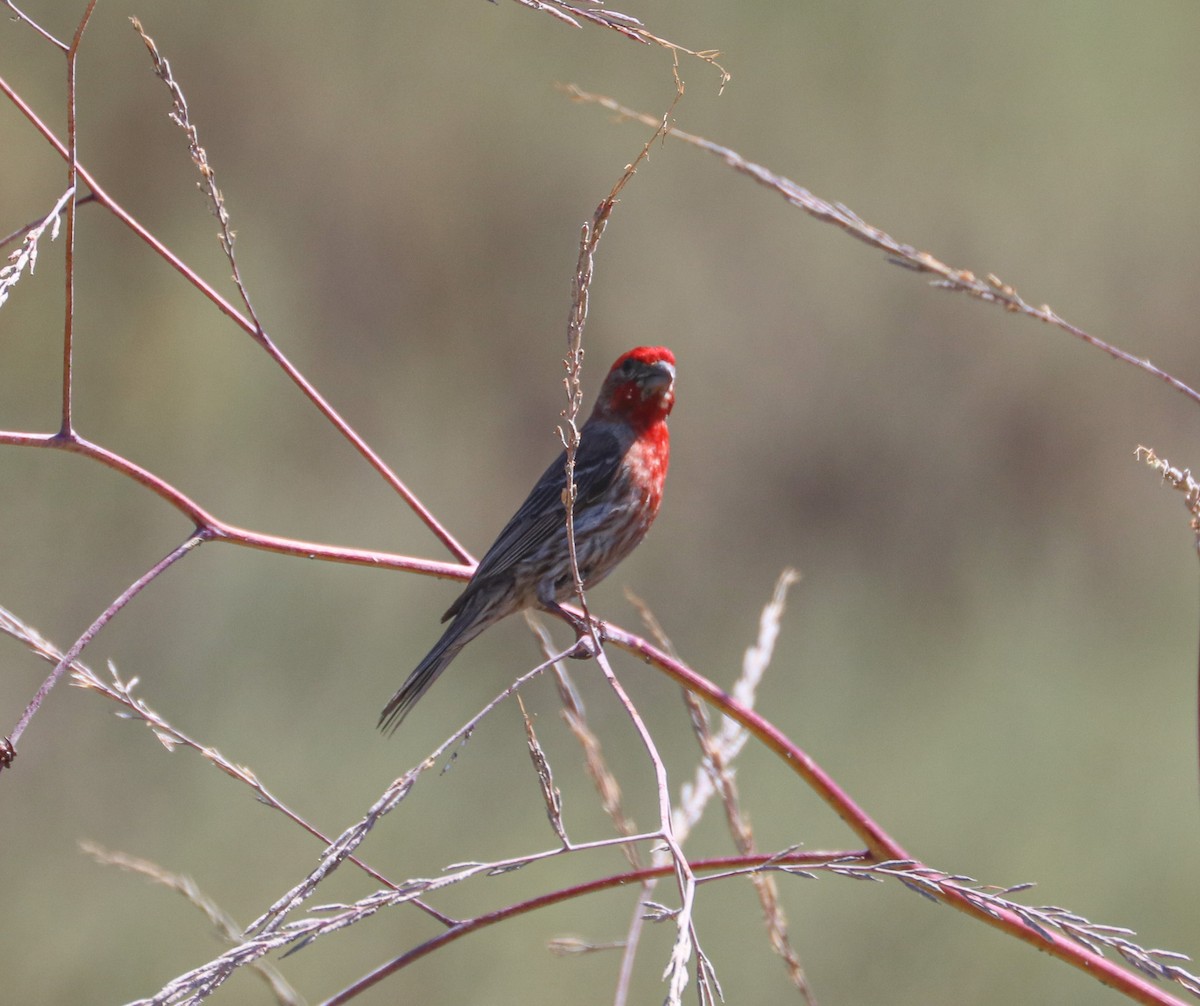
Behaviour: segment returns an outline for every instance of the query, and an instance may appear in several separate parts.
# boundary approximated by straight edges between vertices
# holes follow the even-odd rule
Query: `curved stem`
[[[467,580],[472,572],[473,566],[443,562],[363,549],[342,547],[272,535],[243,528],[218,519],[185,494],[153,473],[122,456],[77,435],[23,433],[16,431],[0,431],[0,445],[24,446],[57,449],[90,458],[124,475],[148,489],[181,512],[196,526],[204,529],[209,538],[260,550],[306,558],[393,569],[399,569],[444,579]]]

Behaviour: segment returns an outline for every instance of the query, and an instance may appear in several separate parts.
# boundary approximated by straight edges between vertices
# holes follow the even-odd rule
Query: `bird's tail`
[[[455,617],[439,640],[412,672],[383,709],[379,722],[379,728],[389,734],[395,731],[412,708],[466,644],[476,637],[491,621],[477,617],[479,613],[473,610],[464,610]]]

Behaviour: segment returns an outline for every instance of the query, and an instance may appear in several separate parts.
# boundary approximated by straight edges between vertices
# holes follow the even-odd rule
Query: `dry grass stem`
[[[689,703],[694,725],[699,717],[698,738],[708,737],[708,742],[701,740],[703,750],[711,754],[711,762],[698,767],[694,780],[681,788],[679,817],[680,825],[688,829],[699,820],[707,803],[720,788],[721,771],[712,772],[713,766],[730,766],[749,739],[749,732],[730,717],[722,717],[720,729],[714,732],[710,730],[706,712],[688,692]],[[759,633],[756,642],[745,651],[741,673],[730,691],[739,703],[747,708],[755,708],[758,687],[770,663],[784,610],[787,592],[800,576],[795,570],[785,568],[777,581],[772,599],[764,608],[760,617]]]
[[[1169,461],[1158,456],[1152,448],[1139,445],[1134,452],[1135,456],[1160,473],[1163,482],[1172,488],[1184,494],[1184,501],[1188,511],[1191,515],[1190,527],[1197,537],[1197,548],[1200,549],[1200,485],[1194,478],[1190,469],[1179,469],[1171,465]]]
[[[576,488],[573,476],[579,437],[577,419],[582,400],[583,331],[587,320],[589,291],[594,273],[594,255],[619,196],[648,155],[653,144],[665,135],[671,111],[683,95],[683,86],[676,72],[676,94],[669,109],[655,125],[655,131],[595,211],[591,222],[582,227],[568,327],[565,386],[568,402],[560,432],[566,452],[566,488],[564,496],[568,550],[575,583],[575,591],[586,625],[590,626],[593,650],[612,686],[633,721],[654,767],[660,798],[660,820],[664,838],[673,855],[682,901],[676,941],[664,975],[668,983],[667,1003],[679,1004],[688,976],[688,963],[693,948],[699,948],[691,916],[696,881],[671,833],[670,805],[666,787],[666,772],[648,730],[613,673],[604,654],[598,625],[590,618],[582,578],[578,568],[573,520]],[[584,720],[567,709],[566,718],[584,748],[589,771],[604,799],[606,809],[620,831],[626,823],[619,802],[619,791],[601,756],[599,746]],[[627,998],[632,959],[638,944],[637,929],[632,929],[625,940],[626,951],[618,984],[616,1002],[620,1006]],[[626,854],[632,863],[637,853],[631,849]],[[701,983],[702,994],[709,985]]]
[[[50,228],[50,240],[54,241],[59,235],[63,211],[74,194],[74,187],[69,187],[60,198],[47,216],[38,223],[30,225],[15,232],[0,243],[0,247],[24,233],[24,239],[20,247],[8,256],[8,264],[0,268],[0,307],[8,298],[11,290],[19,280],[26,268],[32,277],[35,270],[38,252],[39,242],[46,229]]]
[[[1011,913],[1044,939],[1049,940],[1052,932],[1059,932],[1091,953],[1102,956],[1106,949],[1148,977],[1175,984],[1193,996],[1200,998],[1200,978],[1181,967],[1177,962],[1191,960],[1187,955],[1172,951],[1142,948],[1128,938],[1137,934],[1130,928],[1093,923],[1079,915],[1057,906],[1030,907],[1016,902],[1006,895],[1031,888],[1031,884],[1020,884],[1005,888],[983,885],[965,875],[950,875],[910,861],[871,864],[831,862],[822,868],[837,876],[880,881],[893,878],[916,893],[936,901],[947,891],[953,891],[988,914]],[[789,867],[779,866],[782,872],[793,872]]]
[[[729,717],[722,717],[722,729],[716,733],[711,730],[706,709],[693,694],[685,691],[684,696],[702,755],[695,782],[681,786],[680,802],[676,810],[677,826],[684,834],[699,821],[705,807],[714,793],[720,796],[730,834],[739,853],[744,856],[755,856],[759,851],[748,819],[742,810],[732,767],[732,763],[749,738],[748,732]],[[777,581],[772,599],[762,610],[757,641],[745,651],[742,670],[732,690],[738,701],[749,708],[754,708],[757,688],[769,666],[779,631],[788,590],[800,577],[794,569],[785,569]],[[816,1006],[816,997],[799,957],[788,936],[787,922],[774,877],[764,872],[750,875],[760,902],[770,946],[783,961],[791,982],[808,1006]]]
[[[551,825],[564,847],[569,847],[571,843],[567,835],[562,815],[562,794],[554,783],[552,771],[545,753],[537,739],[532,721],[519,694],[517,700],[525,728],[528,750],[538,778],[540,788]]]
[[[191,877],[167,871],[157,863],[123,853],[106,850],[94,842],[80,841],[80,848],[99,863],[142,875],[155,883],[177,892],[204,914],[221,940],[228,944],[237,944],[241,939],[241,929],[231,917],[203,892]],[[273,964],[264,960],[250,963],[250,968],[267,983],[276,1001],[284,1006],[303,1006],[304,1000],[291,986]]]
[[[717,60],[723,54],[718,50],[692,50],[655,35],[646,29],[638,18],[605,8],[599,0],[586,0],[588,6],[567,3],[562,0],[515,0],[522,6],[545,13],[571,26],[582,28],[582,22],[606,28],[634,41],[665,48],[671,52],[677,64],[679,55],[691,56],[711,65],[719,74],[718,94],[722,91],[731,78],[730,74]]]
[[[990,272],[981,278],[971,271],[950,266],[930,254],[897,240],[883,230],[868,223],[845,204],[827,202],[794,182],[744,158],[732,149],[672,127],[670,137],[703,150],[723,160],[727,165],[780,195],[790,204],[823,222],[835,225],[863,242],[887,253],[891,261],[917,272],[936,276],[930,283],[935,287],[964,293],[974,298],[1052,325],[1114,358],[1144,371],[1200,405],[1200,393],[1175,377],[1152,364],[1092,335],[1062,318],[1047,303],[1036,307],[1025,301],[1012,286]],[[654,125],[654,117],[627,107],[608,97],[587,92],[572,84],[563,89],[573,100],[595,104],[614,113],[620,118]]]
[[[609,817],[618,833],[628,837],[637,833],[636,825],[623,809],[621,788],[605,758],[600,740],[587,721],[586,712],[564,662],[559,660],[553,664],[562,708],[561,715],[583,750],[585,768],[601,801],[602,808]],[[527,613],[526,620],[538,638],[544,655],[549,659],[553,657],[552,641],[547,630],[535,617]],[[642,864],[635,845],[622,845],[622,850],[633,869],[640,869]]]
[[[111,602],[61,657],[27,705],[10,735],[4,740],[9,747],[15,746],[43,702],[68,668],[72,666],[85,648],[106,625],[121,612],[131,600],[169,568],[195,550],[207,538],[199,531],[192,534],[163,558],[152,566]]]
[[[5,4],[14,13],[14,20],[21,22],[31,28],[44,39],[65,53],[70,51],[71,47],[54,36],[38,23],[22,12],[12,0],[4,0]]]
[[[312,896],[318,885],[344,861],[366,838],[380,820],[404,800],[422,775],[440,763],[450,750],[469,739],[481,720],[502,701],[526,683],[542,673],[558,659],[562,659],[565,654],[558,654],[521,676],[449,736],[418,764],[392,782],[362,817],[328,845],[317,868],[274,903],[247,928],[247,932],[268,932],[278,928],[287,915]],[[410,881],[396,889],[406,889]]]
[[[198,186],[205,194],[220,227],[219,236],[222,249],[231,267],[233,280],[258,334],[262,335],[262,327],[243,282],[237,262],[234,248],[235,236],[230,226],[230,217],[225,206],[224,198],[217,186],[215,173],[209,163],[206,151],[200,144],[197,129],[190,121],[186,99],[180,86],[173,77],[168,59],[160,55],[153,39],[148,35],[137,17],[130,17],[130,22],[149,52],[156,75],[168,87],[174,105],[169,117],[186,133],[191,157],[201,176]]]

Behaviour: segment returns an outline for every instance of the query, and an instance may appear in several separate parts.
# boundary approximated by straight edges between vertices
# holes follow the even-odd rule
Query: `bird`
[[[675,402],[675,357],[669,348],[642,346],[626,352],[611,365],[589,418],[580,430],[573,475],[576,491],[573,507],[573,528],[578,570],[585,588],[599,583],[642,541],[660,509],[671,450],[666,420]],[[587,628],[559,604],[576,592],[566,529],[566,450],[547,469],[479,562],[463,591],[441,618],[450,625],[385,706],[379,719],[379,729],[393,733],[418,701],[465,646],[491,625],[518,611],[533,607],[564,616],[582,637]]]

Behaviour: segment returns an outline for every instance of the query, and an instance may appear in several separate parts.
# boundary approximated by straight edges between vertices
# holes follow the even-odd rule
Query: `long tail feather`
[[[379,723],[379,728],[389,734],[396,730],[410,710],[432,685],[436,679],[458,654],[468,640],[462,638],[461,628],[456,633],[456,625],[452,623],[435,646],[416,667],[383,709]]]
[[[465,646],[507,611],[497,611],[491,598],[474,595],[456,615],[439,640],[412,672],[383,709],[379,722],[379,728],[389,734],[395,731],[412,708]]]

